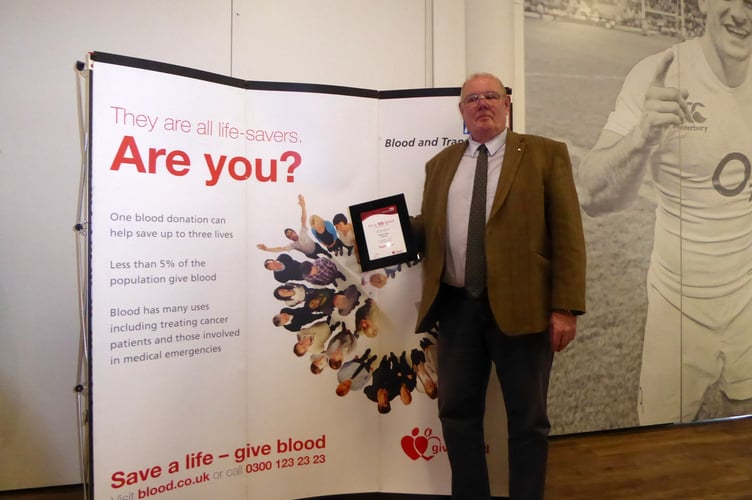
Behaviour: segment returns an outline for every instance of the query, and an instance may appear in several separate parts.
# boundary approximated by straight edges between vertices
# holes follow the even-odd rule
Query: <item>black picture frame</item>
[[[404,194],[398,194],[350,206],[349,210],[358,251],[361,270],[366,271],[417,260],[417,247],[413,237]],[[365,221],[372,217],[372,225]],[[373,220],[374,216],[384,216]],[[395,246],[391,251],[388,246]],[[378,226],[373,224],[382,224]]]

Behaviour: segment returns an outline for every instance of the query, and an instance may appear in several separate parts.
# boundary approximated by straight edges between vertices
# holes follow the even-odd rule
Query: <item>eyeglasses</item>
[[[481,94],[470,94],[464,97],[463,102],[468,105],[478,105],[483,98],[491,102],[499,101],[503,96],[497,92],[493,91],[489,91]]]

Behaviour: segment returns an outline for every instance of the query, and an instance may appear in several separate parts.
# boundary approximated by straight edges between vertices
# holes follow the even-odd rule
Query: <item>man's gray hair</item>
[[[493,74],[485,72],[477,72],[467,77],[462,86],[460,98],[462,100],[465,96],[465,92],[464,94],[466,84],[471,80],[482,77],[490,78],[496,80],[499,84],[503,91],[501,95],[506,95],[506,88],[500,78]]]

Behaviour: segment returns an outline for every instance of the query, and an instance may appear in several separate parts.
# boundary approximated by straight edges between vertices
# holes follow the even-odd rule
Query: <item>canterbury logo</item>
[[[705,107],[704,103],[698,102],[688,102],[689,109],[690,119],[692,123],[701,124],[707,121],[707,118],[703,115],[702,111]]]

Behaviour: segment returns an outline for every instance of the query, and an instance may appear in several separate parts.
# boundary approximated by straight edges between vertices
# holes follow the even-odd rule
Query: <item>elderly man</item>
[[[473,74],[462,86],[459,110],[470,133],[469,141],[447,147],[427,163],[421,214],[413,219],[413,229],[424,257],[424,286],[416,331],[427,331],[438,321],[439,414],[452,472],[452,499],[490,499],[483,426],[486,390],[493,361],[503,391],[508,417],[510,495],[512,499],[543,499],[550,425],[545,404],[554,352],[564,349],[576,336],[576,316],[585,311],[585,247],[579,206],[566,145],[537,136],[517,134],[506,127],[511,102],[500,79],[488,73]]]

